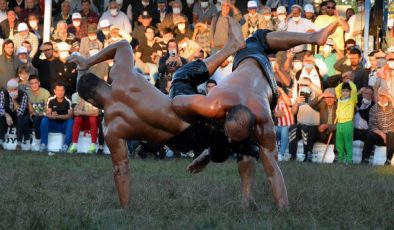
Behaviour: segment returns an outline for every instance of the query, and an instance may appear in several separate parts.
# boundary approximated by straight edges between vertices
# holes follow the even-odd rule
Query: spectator
[[[205,89],[206,95],[213,89],[213,88],[217,86],[217,82],[215,80],[211,79],[209,79],[208,81],[207,79],[206,86],[206,91]]]
[[[141,14],[140,21],[141,25],[139,25],[133,30],[132,35],[133,39],[135,39],[139,42],[137,43],[140,44],[146,39],[145,34],[146,28],[148,27],[152,27],[155,29],[155,33],[156,35],[157,31],[155,27],[151,25],[152,21],[152,17],[150,16],[148,11],[143,11]]]
[[[278,101],[276,106],[273,112],[273,117],[275,125],[276,135],[276,140],[280,143],[280,147],[278,157],[280,160],[283,159],[289,142],[289,127],[294,124],[294,117],[291,110],[292,104],[291,100],[284,90],[278,86],[279,96]]]
[[[21,20],[19,21],[27,22],[28,16],[29,14],[33,14],[39,16],[43,15],[39,6],[36,2],[35,0],[26,0],[26,8],[24,9],[23,10],[20,15],[22,16],[18,18]],[[39,18],[42,19],[42,17]]]
[[[187,16],[181,13],[182,11],[182,4],[180,0],[174,0],[172,4],[172,13],[167,13],[164,18],[160,25],[159,29],[162,31],[165,28],[169,28],[174,31],[175,27],[175,26],[174,22],[178,21],[182,18],[184,18],[188,23]]]
[[[29,41],[32,47],[32,51],[30,52],[29,57],[33,58],[37,51],[38,47],[38,40],[36,36],[33,33],[29,32],[29,29],[26,23],[20,23],[18,26],[18,33],[16,34],[15,35],[13,40],[15,45],[16,50],[17,49],[22,46],[22,42],[25,41]]]
[[[132,12],[132,2],[134,1],[130,0],[117,0],[117,2],[119,5],[119,7],[120,11],[121,11],[126,14],[130,21],[131,22],[133,20],[132,15],[133,17]]]
[[[77,12],[72,14],[72,24],[69,25],[67,31],[68,33],[73,34],[75,35],[76,39],[80,40],[82,38],[87,36],[87,27],[82,27],[81,23],[82,19],[82,17],[80,13]]]
[[[169,40],[174,39],[174,35],[172,30],[169,28],[164,28],[161,32],[161,37],[159,43],[158,43],[161,48],[161,49],[163,56],[167,53],[167,44]]]
[[[69,55],[69,52],[71,48],[68,44],[63,42],[58,45],[59,53],[59,58],[55,58],[54,60],[50,62],[50,85],[53,89],[57,82],[61,82],[62,86],[65,91],[65,95],[67,96],[71,95],[76,92],[76,86],[77,72],[76,67],[77,67],[75,63],[67,62],[66,60]]]
[[[61,4],[61,12],[53,17],[53,25],[57,25],[58,23],[58,22],[62,21],[69,25],[72,23],[72,19],[71,14],[72,13],[71,8],[69,1],[63,1]]]
[[[7,83],[6,89],[0,92],[0,144],[4,143],[5,135],[8,127],[15,125],[17,134],[17,150],[30,150],[29,142],[30,136],[29,123],[28,102],[28,98],[26,93],[18,89],[18,83],[16,79],[10,79]],[[23,139],[23,145],[21,144]]]
[[[335,125],[336,118],[337,104],[335,92],[335,88],[328,88],[322,93],[317,93],[315,98],[308,103],[314,109],[320,113],[320,123],[318,127],[318,140],[324,143],[327,143],[330,134],[334,134],[334,138],[331,139],[330,143],[334,143],[335,139],[336,123]]]
[[[346,61],[346,57],[342,57],[344,58],[338,60],[334,67],[338,72],[344,73],[348,71],[352,71],[355,75],[354,82],[356,85],[357,89],[361,89],[366,86],[368,85],[368,71],[364,68],[362,64],[362,60],[361,51],[357,48],[352,48],[347,56],[350,62],[350,66],[343,63]]]
[[[327,73],[323,76],[323,80],[325,81],[330,77],[336,75],[337,73],[334,67],[335,63],[341,58],[341,54],[343,57],[343,52],[342,54],[340,50],[338,52],[338,48],[333,40],[328,40],[325,45],[324,45],[321,53],[317,54],[314,56],[316,60],[322,60],[325,64],[327,68]]]
[[[329,1],[323,1],[319,6],[319,15],[327,15],[328,7],[327,8],[328,2]]]
[[[100,42],[104,43],[104,41],[109,39],[110,30],[110,26],[111,26],[108,20],[101,20],[99,23],[99,27],[98,29],[97,36]]]
[[[0,0],[0,23],[7,19],[7,1],[5,0]]]
[[[110,83],[111,83],[111,81],[108,76],[109,72],[109,66],[107,62],[102,62],[90,67],[88,71],[94,74],[100,78]],[[102,48],[97,44],[95,43],[91,43],[89,47],[88,56],[89,57],[93,56],[99,52]]]
[[[178,43],[179,51],[179,55],[184,58],[188,60],[189,62],[194,60],[196,56],[200,56],[200,52],[202,51],[201,47],[195,42],[186,37],[183,37]],[[206,56],[204,55],[200,58],[204,58]]]
[[[40,86],[48,91],[50,91],[51,87],[50,82],[50,69],[51,63],[55,58],[53,54],[53,44],[50,42],[46,42],[41,45],[41,46],[39,50],[34,57],[32,61],[33,66],[37,68],[39,75]],[[43,53],[45,57],[45,59],[40,59],[40,55]]]
[[[142,70],[144,74],[150,75],[150,82],[154,85],[156,80],[155,77],[158,72],[157,65],[158,58],[162,57],[161,49],[159,45],[156,41],[153,27],[148,27],[145,34],[146,38],[138,47],[137,49],[135,58],[136,62],[136,66]]]
[[[378,69],[377,60],[376,54],[379,53],[376,51],[372,51],[368,56],[368,62],[370,66],[367,70],[368,70],[369,73],[368,78],[368,86],[370,86],[374,87],[376,83],[377,79],[377,73]]]
[[[139,22],[139,17],[141,13],[141,12],[146,11],[150,12],[149,13],[153,18],[153,25],[155,25],[160,22],[159,16],[157,13],[157,6],[156,1],[150,0],[140,0],[136,1],[132,1],[132,9],[133,21],[136,25],[137,22]],[[156,14],[158,16],[155,18]]]
[[[20,90],[24,92],[29,93],[30,91],[30,86],[28,81],[29,79],[30,74],[29,67],[27,64],[23,64],[25,65],[20,65],[17,70],[18,80],[18,90]]]
[[[283,6],[279,6],[277,9],[276,14],[277,12],[277,18],[275,20],[275,24],[278,25],[277,30],[280,31],[284,31],[286,30],[286,26],[287,12],[285,7]]]
[[[305,4],[304,7],[304,15],[305,19],[310,20],[312,22],[314,22],[315,18],[316,18],[314,8],[312,4]]]
[[[220,13],[212,18],[210,30],[210,36],[211,46],[212,50],[211,53],[215,53],[220,49],[224,47],[224,44],[226,44],[228,40],[228,32],[229,30],[228,25],[229,27],[226,17],[228,16],[233,17],[236,21],[240,22],[242,18],[242,14],[240,12],[234,5],[230,0],[223,0],[221,4],[221,9]]]
[[[354,114],[354,110],[357,103],[357,89],[355,84],[350,80],[344,80],[344,82],[340,84],[335,88],[336,96],[338,99],[337,115],[336,136],[336,147],[338,154],[338,161],[342,164],[345,160],[347,164],[352,164],[353,154],[353,135],[354,127],[353,122]]]
[[[159,61],[158,71],[159,73],[159,87],[162,92],[166,94],[170,93],[169,92],[170,87],[172,79],[172,77],[176,70],[187,63],[187,60],[184,58],[179,56],[178,51],[178,46],[175,40],[171,39],[167,44],[167,50],[166,54],[161,57]]]
[[[350,18],[354,15],[355,15],[355,10],[354,12],[353,8],[349,7],[350,8],[347,8],[345,13],[346,17],[346,21],[348,22]]]
[[[13,9],[9,9],[8,11],[7,9],[7,19],[2,21],[0,24],[0,37],[4,39],[13,39],[15,34],[18,32],[17,30],[19,22],[19,20],[17,19],[15,11]]]
[[[192,39],[194,41],[203,49],[205,53],[210,54],[211,50],[209,36],[209,28],[207,24],[208,23],[198,23],[194,25],[196,26],[195,27]]]
[[[304,56],[303,59],[303,66],[301,70],[296,73],[296,79],[298,80],[304,78],[309,78],[312,82],[314,84],[319,88],[321,89],[323,88],[322,79],[319,69],[315,64],[315,60],[311,52],[307,51]],[[307,92],[312,94],[312,98],[314,98],[315,94],[311,92]]]
[[[9,0],[8,3],[8,8],[14,10],[15,12],[18,16],[18,18],[21,18],[21,14],[25,7],[25,0]]]
[[[133,31],[132,30],[130,22],[126,14],[120,11],[118,3],[115,1],[111,1],[108,10],[104,12],[100,19],[100,20],[99,24],[102,20],[107,20],[111,22],[112,25],[116,25],[117,26],[123,31],[124,31],[129,34]],[[134,11],[134,6],[133,9]]]
[[[354,140],[360,140],[364,142],[369,129],[369,116],[371,108],[374,106],[375,102],[373,101],[374,97],[374,89],[370,86],[366,86],[362,91],[362,99],[358,101],[358,102],[356,106],[356,111],[354,119]]]
[[[345,40],[350,39],[354,39],[358,45],[364,47],[363,43],[364,31],[365,24],[364,1],[362,0],[357,0],[357,8],[358,12],[349,18],[348,22],[349,26],[349,30],[345,35]]]
[[[176,27],[174,31],[175,36],[175,40],[179,42],[183,37],[187,37],[188,39],[192,39],[193,35],[193,31],[191,31],[188,27],[187,21],[183,18],[180,18],[178,21],[174,22],[174,23]]]
[[[43,28],[41,23],[40,25],[40,21],[38,16],[34,14],[29,14],[27,18],[27,21],[29,26],[30,32],[34,34],[37,38],[39,42],[39,44],[42,44],[43,38]]]
[[[40,127],[41,121],[46,111],[47,106],[47,102],[50,96],[49,91],[41,87],[40,86],[40,81],[38,77],[34,75],[30,76],[28,82],[31,90],[27,92],[29,105],[29,109],[30,119],[32,122],[36,141],[33,151],[38,151],[40,144],[41,140]]]
[[[88,130],[90,131],[91,139],[91,143],[88,150],[88,153],[92,154],[96,152],[96,145],[97,141],[98,129],[99,117],[98,119],[99,111],[97,108],[93,106],[89,103],[80,98],[78,93],[74,93],[72,96],[72,103],[74,106],[73,112],[74,116],[74,120],[72,134],[72,143],[68,149],[68,153],[77,153],[77,147],[79,135],[81,130],[83,131]]]
[[[248,14],[245,14],[244,17],[245,23],[242,25],[241,30],[242,28],[243,37],[246,39],[259,29],[269,29],[273,30],[273,25],[272,20],[267,18],[269,20],[265,20],[265,17],[257,12],[258,6],[257,7],[257,2],[253,0],[249,0],[248,3]],[[267,7],[263,7],[263,13],[267,13],[271,14],[271,10]]]
[[[103,47],[103,43],[98,39],[97,34],[97,24],[90,24],[88,27],[88,36],[81,39],[80,50],[80,54],[83,56],[88,57],[89,55],[89,49],[93,44],[97,44],[99,50],[101,50]]]
[[[330,37],[331,38],[332,38],[336,45],[338,49],[343,50],[344,50],[344,39],[343,34],[349,30],[349,26],[345,19],[344,19],[340,17],[338,12],[336,9],[336,2],[333,0],[328,0],[326,4],[327,15],[323,13],[317,17],[314,23],[317,27],[321,29],[324,28],[330,24],[330,23],[338,21],[339,25],[335,31]]]
[[[158,0],[157,3],[157,5],[159,13],[159,21],[155,26],[159,28],[160,28],[160,24],[164,19],[167,14],[170,13],[170,10],[167,4],[167,1],[165,0]]]
[[[97,25],[99,21],[99,17],[95,11],[91,10],[91,5],[90,0],[82,0],[81,3],[81,11],[79,12],[81,15],[81,28],[82,26],[83,30],[87,30],[88,26],[91,24],[95,24]]]
[[[394,119],[393,98],[390,93],[386,91],[381,87],[378,92],[378,97],[377,102],[371,109],[369,115],[369,130],[365,138],[364,146],[362,154],[362,162],[367,163],[373,149],[374,149],[374,145],[383,146],[387,146],[387,159],[386,164],[390,165],[393,154],[394,148]]]
[[[7,39],[3,42],[2,47],[2,53],[0,56],[0,89],[5,87],[8,81],[9,80],[16,77],[16,72],[19,62],[17,58],[14,54],[14,44],[12,40],[8,39]]]
[[[132,37],[127,33],[126,32],[121,30],[118,26],[114,25],[113,24],[110,28],[110,35],[109,39],[105,40],[104,43],[104,47],[106,47],[111,44],[121,40],[125,40],[129,42],[131,42]]]
[[[16,55],[19,61],[18,66],[23,65],[27,65],[31,74],[36,75],[38,75],[38,70],[32,65],[31,60],[28,55],[28,51],[26,48],[22,46],[23,47],[19,47],[16,53]]]
[[[52,35],[51,37],[51,41],[55,43],[56,43],[56,47],[59,43],[64,42],[68,43],[66,44],[72,45],[76,40],[76,38],[74,34],[66,32],[68,31],[68,26],[66,22],[64,21],[59,21],[57,24],[56,29]]]
[[[47,104],[48,104],[46,112],[43,117],[41,122],[40,129],[41,140],[40,151],[46,151],[48,143],[48,136],[49,132],[60,132],[64,134],[65,138],[61,149],[59,150],[62,152],[66,152],[71,142],[73,123],[72,113],[71,102],[65,95],[65,86],[59,82],[54,85],[54,96],[49,98]]]
[[[210,23],[213,17],[217,14],[217,10],[214,4],[211,3],[207,0],[200,0],[194,4],[193,9],[193,23],[195,24],[199,22],[201,23],[202,22],[207,21]],[[186,1],[189,2],[191,1]]]
[[[388,90],[390,94],[390,95],[394,95],[394,76],[393,78],[394,70],[394,53],[390,52],[386,54],[386,63],[377,74],[378,74],[379,79],[378,77],[376,84],[375,85],[375,89],[377,89],[381,87]],[[377,93],[377,91],[374,92]]]

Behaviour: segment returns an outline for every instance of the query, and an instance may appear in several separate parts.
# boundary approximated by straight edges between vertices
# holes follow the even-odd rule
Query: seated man
[[[8,128],[14,125],[16,126],[17,138],[17,150],[30,150],[29,143],[30,137],[29,122],[28,101],[28,97],[26,93],[21,90],[18,90],[18,83],[16,79],[10,79],[7,83],[7,89],[0,91],[0,148],[1,148]],[[22,137],[23,139],[23,146],[22,143]]]
[[[179,97],[172,103],[168,97],[152,86],[140,74],[133,70],[133,59],[132,50],[129,44],[125,42],[119,42],[107,47],[94,56],[87,59],[80,56],[73,56],[68,60],[78,63],[80,69],[86,69],[99,62],[111,59],[116,60],[110,74],[113,81],[111,86],[92,74],[84,74],[77,85],[80,96],[94,105],[105,110],[104,114],[108,129],[105,139],[111,151],[114,168],[114,178],[122,208],[129,204],[130,184],[130,171],[128,163],[127,144],[126,140],[131,139],[152,142],[166,143],[170,147],[182,150],[188,149],[213,147],[216,159],[221,160],[228,158],[227,148],[241,149],[245,153],[249,152],[248,147],[256,147],[249,144],[250,135],[253,131],[261,148],[260,155],[269,178],[277,205],[279,209],[286,209],[288,205],[287,193],[281,172],[276,162],[276,148],[274,128],[270,114],[270,104],[273,94],[270,85],[275,89],[275,83],[270,76],[264,79],[261,63],[255,60],[263,56],[264,52],[273,52],[277,50],[285,50],[302,43],[324,44],[329,34],[336,28],[335,24],[315,34],[309,35],[304,34],[260,31],[250,41],[252,47],[242,50],[245,46],[239,26],[233,19],[229,19],[231,29],[229,33],[229,42],[220,51],[203,62],[199,61],[184,66],[175,74],[170,94],[172,97],[183,94],[196,94],[198,83],[206,81],[221,63],[236,51],[241,51],[237,55],[235,65],[235,72],[225,79],[229,80],[214,88],[207,96],[199,95],[192,95]],[[254,170],[255,160],[250,156],[245,155],[239,162],[239,169],[243,186],[243,205],[247,207],[250,197],[250,193]],[[225,119],[225,129],[214,127],[206,122],[206,118]],[[197,116],[194,122],[186,118],[191,116]],[[226,147],[223,155],[220,151],[222,147]],[[255,149],[251,149],[251,156],[256,153]],[[141,103],[142,99],[151,103]],[[195,169],[202,168],[196,165]]]
[[[96,148],[97,138],[98,132],[99,110],[84,100],[80,98],[78,93],[74,93],[72,96],[72,103],[74,107],[73,113],[74,115],[74,119],[72,135],[72,145],[68,148],[68,153],[77,153],[77,146],[79,134],[81,130],[90,130],[91,138],[91,143],[88,150],[88,153],[92,154],[96,152]]]
[[[40,151],[46,151],[48,143],[48,136],[49,132],[60,132],[65,134],[64,142],[60,150],[62,152],[66,152],[71,142],[72,131],[73,125],[72,113],[71,102],[65,95],[65,87],[62,83],[58,82],[54,88],[54,96],[50,97],[47,104],[48,105],[46,113],[41,122],[40,129],[41,138],[41,142]]]

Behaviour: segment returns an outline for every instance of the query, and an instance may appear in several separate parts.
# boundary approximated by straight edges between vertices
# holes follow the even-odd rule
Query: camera
[[[305,99],[305,103],[308,103],[309,102],[310,94],[311,93],[304,92],[300,92],[300,96],[304,97]]]
[[[176,56],[176,52],[172,50],[167,51],[169,52],[169,56],[171,57],[175,57]]]

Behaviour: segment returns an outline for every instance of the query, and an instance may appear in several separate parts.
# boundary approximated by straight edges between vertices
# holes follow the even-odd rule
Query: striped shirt
[[[369,115],[369,121],[370,129],[371,131],[380,130],[387,134],[389,132],[394,132],[394,110],[392,105],[390,101],[385,112],[382,108],[377,102],[371,109]]]
[[[279,99],[277,104],[274,110],[274,113],[281,111],[285,111],[285,115],[281,117],[276,117],[276,121],[277,125],[275,126],[289,126],[294,124],[294,117],[291,112],[291,108],[287,106],[286,105],[282,99]]]

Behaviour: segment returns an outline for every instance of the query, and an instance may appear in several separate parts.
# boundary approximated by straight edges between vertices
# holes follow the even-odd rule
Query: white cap
[[[279,6],[277,9],[277,14],[282,14],[287,12],[285,7],[283,6]]]
[[[17,50],[17,54],[16,52],[17,55],[22,54],[28,54],[28,52],[27,48],[26,48],[23,46],[19,47]]]
[[[72,19],[82,19],[81,14],[77,12],[76,12],[72,14]]]
[[[18,84],[19,85],[17,80],[14,78],[10,79],[7,83],[7,88],[12,88],[10,89],[17,88],[18,88]]]
[[[253,0],[249,0],[247,4],[248,9],[253,8],[257,8],[258,7],[257,2]]]
[[[291,9],[296,8],[300,9],[302,12],[302,7],[300,5],[296,4],[295,4],[291,6]]]
[[[106,19],[102,20],[99,22],[99,27],[102,28],[110,27],[110,24],[108,20]]]
[[[304,10],[305,12],[314,13],[314,9],[312,5],[311,4],[307,4],[304,6]]]
[[[58,51],[69,51],[71,49],[71,45],[67,44],[69,43],[63,42],[61,42],[57,44]]]
[[[20,32],[28,30],[28,27],[26,23],[21,23],[19,24],[17,30],[18,28],[18,32]]]

